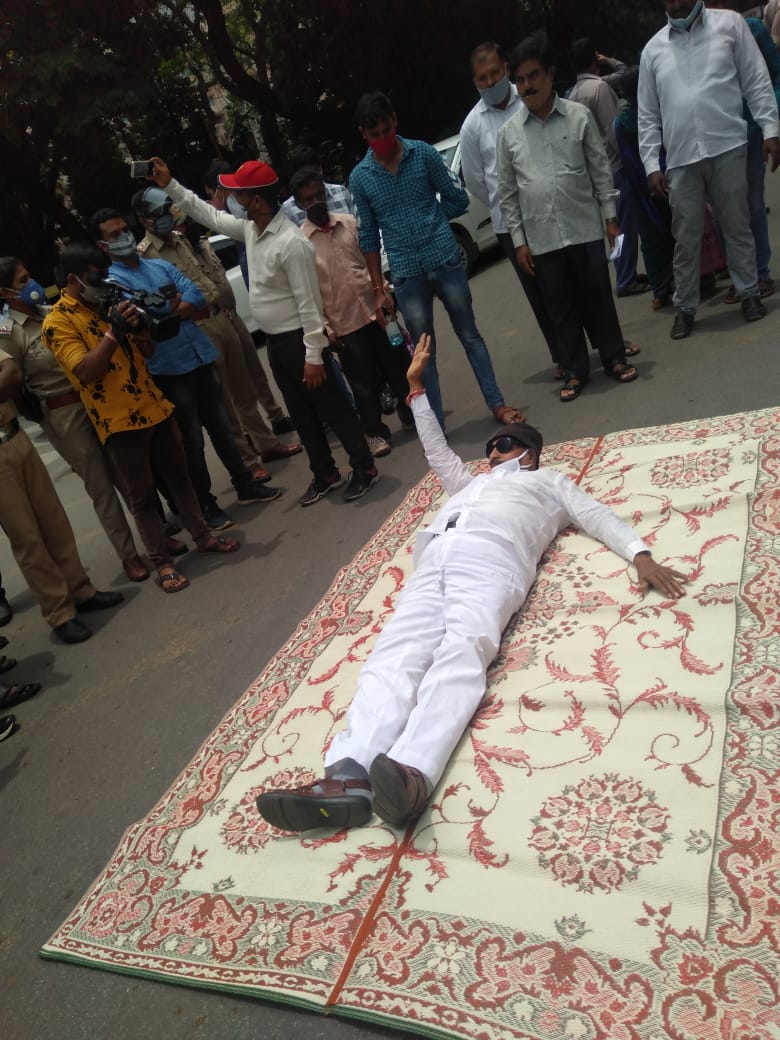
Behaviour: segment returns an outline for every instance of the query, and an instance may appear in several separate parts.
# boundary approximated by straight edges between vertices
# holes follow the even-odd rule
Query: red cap
[[[242,164],[234,174],[221,174],[218,178],[220,185],[228,189],[238,190],[267,187],[278,183],[278,175],[272,167],[261,161],[249,161]]]

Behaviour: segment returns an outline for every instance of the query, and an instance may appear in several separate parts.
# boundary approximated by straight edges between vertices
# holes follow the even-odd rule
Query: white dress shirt
[[[429,526],[418,534],[414,550],[414,563],[418,564],[428,544],[437,536],[446,537],[447,523],[457,514],[457,531],[478,533],[503,542],[514,554],[519,564],[526,592],[534,580],[540,558],[557,535],[572,523],[630,562],[648,548],[632,527],[620,519],[611,509],[589,496],[570,479],[553,470],[523,470],[519,459],[511,460],[475,477],[462,460],[451,450],[424,393],[413,399],[411,405],[417,429],[427,460],[450,496]]]
[[[499,200],[515,248],[526,244],[535,255],[603,239],[605,220],[616,217],[616,192],[608,158],[593,114],[582,104],[560,98],[556,94],[552,110],[544,121],[531,113],[525,106],[500,129],[497,141]]]
[[[765,139],[778,137],[778,108],[766,64],[744,19],[736,12],[705,8],[689,31],[677,30],[668,25],[654,35],[642,51],[638,90],[638,122],[640,154],[647,176],[660,170],[659,155],[662,143],[666,150],[668,168],[681,167],[723,154],[746,143],[747,131],[743,111],[744,98]]]
[[[280,210],[261,234],[255,223],[216,209],[176,181],[172,179],[165,190],[174,203],[197,222],[238,241],[245,242],[249,277],[249,296],[251,309],[261,329],[268,334],[277,335],[303,329],[307,364],[322,364],[322,353],[328,342],[324,329],[323,310],[316,267],[314,248],[304,234]]]
[[[491,106],[481,99],[468,114],[460,130],[461,167],[466,189],[490,209],[491,221],[496,234],[506,233],[508,229],[499,205],[498,194],[498,177],[496,148],[498,133],[505,122],[525,107],[514,85],[510,83],[510,98],[504,109]]]

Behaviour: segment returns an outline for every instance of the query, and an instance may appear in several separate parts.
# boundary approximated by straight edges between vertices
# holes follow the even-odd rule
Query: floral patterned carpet
[[[42,952],[44,956],[333,1011],[434,1036],[550,1040],[779,1040],[780,686],[780,409],[606,436],[548,448],[544,462],[562,469],[636,525],[659,559],[690,575],[687,597],[674,603],[632,587],[633,569],[589,538],[568,530],[552,545],[527,604],[508,629],[483,702],[422,819],[402,835],[377,821],[358,831],[285,836],[260,820],[253,799],[266,787],[300,783],[319,775],[323,748],[342,725],[355,678],[409,571],[412,536],[439,500],[438,483],[429,475],[407,497],[202,746],[184,773],[144,820],[129,829],[107,867]]]

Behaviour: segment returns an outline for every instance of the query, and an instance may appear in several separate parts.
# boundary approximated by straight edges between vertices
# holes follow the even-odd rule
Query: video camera
[[[129,301],[134,305],[140,320],[140,330],[148,329],[153,340],[157,342],[172,338],[179,332],[180,320],[178,315],[167,312],[167,302],[178,295],[174,284],[162,285],[157,292],[149,292],[139,289],[131,289],[109,278],[101,279],[100,285],[108,292],[101,298],[100,313],[104,320],[109,320],[109,312],[122,301]]]

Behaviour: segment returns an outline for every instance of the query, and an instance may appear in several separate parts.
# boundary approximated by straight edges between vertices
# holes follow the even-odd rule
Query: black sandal
[[[587,381],[574,377],[568,377],[559,392],[559,400],[563,403],[567,403],[576,399],[585,388]]]
[[[635,367],[626,363],[625,361],[616,361],[611,364],[607,370],[607,374],[620,383],[628,383],[633,381],[637,378],[639,374]]]
[[[16,659],[4,655],[0,657],[0,674],[10,670],[15,667],[17,663]]]
[[[27,700],[39,692],[42,688],[40,683],[30,683],[26,684],[20,684],[8,685],[0,684],[0,710],[9,709]]]

